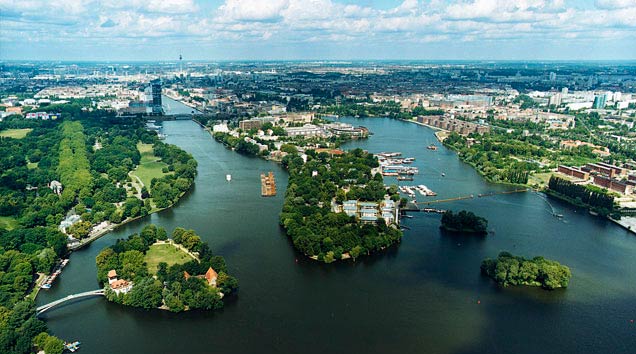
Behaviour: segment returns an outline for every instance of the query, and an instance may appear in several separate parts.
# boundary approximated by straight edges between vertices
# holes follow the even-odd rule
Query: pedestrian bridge
[[[51,309],[67,302],[88,297],[99,296],[105,296],[104,289],[95,290],[69,295],[63,298],[41,306],[37,307],[36,311],[36,315],[39,315]]]

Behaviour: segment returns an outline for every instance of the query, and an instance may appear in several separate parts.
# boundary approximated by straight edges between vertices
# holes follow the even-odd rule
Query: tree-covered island
[[[545,289],[552,290],[558,288],[567,288],[571,276],[571,272],[569,268],[555,261],[546,259],[542,257],[536,257],[529,259],[513,255],[507,252],[501,252],[496,259],[485,259],[481,265],[481,272],[494,280],[500,285],[505,287],[513,285],[539,286]]]
[[[283,165],[289,172],[289,182],[280,219],[282,225],[298,250],[308,256],[326,263],[349,257],[356,258],[361,255],[381,250],[400,241],[402,233],[397,226],[397,214],[399,197],[396,186],[385,188],[381,174],[373,170],[378,167],[378,160],[371,154],[357,149],[337,155],[317,154],[311,150],[306,151],[306,161],[296,154],[286,156],[283,160]]]
[[[480,217],[469,211],[463,210],[457,213],[449,210],[442,215],[440,228],[447,231],[480,234],[487,234],[488,221],[484,218]]]
[[[193,230],[187,230],[177,227],[169,240],[164,229],[151,224],[144,227],[140,233],[131,235],[125,240],[119,240],[113,245],[102,250],[96,258],[98,280],[105,288],[107,300],[125,305],[147,309],[158,308],[178,312],[196,309],[215,310],[223,307],[222,298],[238,290],[238,281],[227,273],[227,268],[223,257],[215,255]]]
[[[251,156],[258,156],[281,163],[289,173],[288,185],[280,218],[280,223],[298,251],[313,259],[330,263],[337,260],[357,257],[384,249],[400,241],[402,233],[397,225],[400,200],[397,186],[385,187],[377,159],[373,154],[357,149],[347,152],[336,148],[352,139],[364,139],[370,134],[366,128],[314,118],[310,124],[299,123],[289,119],[274,120],[263,123],[268,117],[248,120],[251,125],[259,126],[244,130],[235,126],[220,124],[213,127],[215,140],[240,153]]]

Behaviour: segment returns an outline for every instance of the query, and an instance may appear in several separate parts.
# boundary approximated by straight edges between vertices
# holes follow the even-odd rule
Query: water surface
[[[178,226],[195,229],[215,252],[225,257],[230,272],[240,279],[240,294],[226,303],[225,309],[217,313],[201,312],[174,314],[158,310],[149,312],[112,304],[98,297],[51,311],[43,316],[54,334],[66,339],[82,341],[82,352],[95,353],[429,353],[633,353],[636,346],[636,326],[628,321],[636,318],[636,237],[616,225],[554,200],[548,201],[564,218],[553,218],[550,204],[536,193],[507,194],[440,204],[443,208],[471,210],[489,220],[492,233],[484,238],[443,234],[438,228],[440,215],[418,214],[404,222],[409,228],[400,244],[375,257],[329,265],[315,263],[296,253],[277,223],[287,180],[286,174],[278,165],[255,158],[244,157],[224,148],[192,121],[163,122],[168,141],[192,153],[200,165],[194,189],[174,208],[124,226],[72,255],[70,262],[51,290],[39,293],[38,305],[75,293],[97,288],[94,259],[101,249],[153,222],[170,230]],[[375,134],[369,139],[346,144],[346,148],[360,147],[373,152],[398,151],[415,158],[421,172],[411,184],[426,184],[443,198],[507,190],[511,187],[488,184],[470,167],[460,162],[454,153],[442,147],[434,153],[424,147],[436,141],[430,129],[405,122],[383,119],[344,119],[350,123],[367,126]],[[570,266],[574,275],[567,290],[547,291],[531,288],[499,288],[479,273],[481,259],[496,256],[502,249],[526,256],[544,255]],[[272,198],[261,198],[259,174],[271,170],[275,173],[279,194]],[[233,174],[230,184],[224,179],[227,173]]]

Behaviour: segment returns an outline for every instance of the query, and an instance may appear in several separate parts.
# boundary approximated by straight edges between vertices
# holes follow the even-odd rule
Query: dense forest
[[[107,298],[111,301],[130,306],[148,309],[159,308],[166,308],[174,312],[196,309],[212,310],[222,308],[224,303],[220,299],[238,290],[238,281],[227,273],[227,268],[223,257],[214,255],[207,244],[201,241],[200,237],[192,230],[177,228],[172,233],[171,240],[174,245],[181,245],[198,257],[183,264],[173,264],[169,266],[167,262],[160,262],[156,270],[148,269],[146,261],[148,252],[155,241],[167,241],[167,232],[162,228],[151,224],[144,227],[140,233],[131,235],[125,240],[119,239],[116,244],[101,251],[96,258],[98,281],[105,285]],[[111,270],[116,270],[118,276],[133,283],[132,289],[126,294],[117,294],[109,289],[107,274]],[[207,273],[208,268],[213,268],[218,274],[215,286],[209,286],[205,279],[195,276]],[[184,276],[189,273],[194,276]]]
[[[449,210],[442,215],[441,222],[441,228],[448,231],[452,231],[468,233],[482,234],[486,234],[487,232],[488,221],[484,218],[480,217],[469,211],[462,210],[456,214]]]
[[[64,119],[52,120],[28,120],[15,116],[6,117],[0,124],[0,131],[23,128],[27,133],[22,137],[0,137],[0,353],[30,353],[36,348],[51,353],[62,353],[63,341],[45,333],[47,329],[44,323],[36,318],[33,296],[38,276],[50,273],[59,260],[68,253],[67,236],[58,229],[61,221],[71,214],[77,214],[81,220],[66,229],[67,235],[80,239],[88,236],[93,226],[103,221],[119,223],[127,219],[145,215],[158,208],[170,206],[190,187],[196,174],[196,160],[179,148],[160,142],[156,133],[147,131],[141,119],[116,117],[105,111],[83,112],[76,103],[57,107]],[[133,184],[129,174],[139,166],[141,158],[137,145],[141,143],[151,146],[157,159],[166,165],[167,172],[152,181],[151,186],[142,186],[140,191]],[[53,181],[61,182],[61,190],[55,188]]]
[[[608,215],[614,211],[614,197],[608,194],[603,190],[599,188],[583,185],[578,185],[559,177],[552,176],[549,181],[549,191],[558,193],[556,195],[568,197],[573,201],[587,206],[603,215]]]
[[[289,172],[289,181],[280,221],[294,245],[300,252],[328,263],[341,258],[347,253],[354,259],[360,255],[380,250],[400,241],[402,235],[401,231],[392,225],[388,226],[381,218],[375,224],[363,224],[344,213],[335,213],[331,211],[332,202],[341,203],[345,200],[376,201],[382,200],[385,194],[390,194],[393,200],[398,201],[397,188],[385,189],[381,174],[371,174],[371,169],[378,166],[377,159],[371,154],[356,149],[342,155],[331,157],[324,153],[317,154],[312,150],[307,151],[307,163],[298,154],[290,154],[283,159],[283,165]]]
[[[570,269],[566,266],[562,265],[555,261],[545,259],[542,257],[536,257],[530,260],[522,257],[514,256],[507,252],[501,252],[496,259],[486,259],[482,262],[481,267],[482,273],[488,276],[504,287],[511,285],[541,286],[545,289],[551,290],[568,286],[571,275]]]
[[[55,122],[43,122],[33,121],[20,124],[14,121],[0,122],[0,128],[28,125],[33,130],[22,139],[0,139],[0,182],[0,215],[15,220],[16,227],[57,226],[71,210],[81,216],[82,224],[78,224],[72,234],[78,238],[87,236],[87,229],[93,225],[105,221],[119,223],[126,219],[145,215],[159,208],[165,208],[175,203],[182,194],[189,189],[194,180],[197,164],[190,154],[177,147],[160,142],[155,132],[146,131],[142,120],[130,118],[123,120],[113,117],[107,119]],[[149,186],[134,187],[129,173],[141,162],[137,143],[151,144],[156,157],[166,164],[167,172],[153,180]],[[62,183],[62,192],[59,196],[49,187],[51,182],[56,180]]]
[[[0,353],[15,354],[32,353],[34,343],[48,353],[57,354],[62,353],[63,347],[63,341],[46,334],[47,330],[45,323],[35,317],[35,307],[32,294],[34,283],[38,273],[48,274],[53,268],[59,259],[67,253],[66,236],[54,228],[37,227],[28,229],[17,229],[10,231],[0,230]]]

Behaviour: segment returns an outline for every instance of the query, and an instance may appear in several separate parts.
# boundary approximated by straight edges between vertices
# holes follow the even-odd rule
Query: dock
[[[261,195],[264,197],[276,196],[276,188],[275,179],[273,174],[274,173],[270,171],[267,175],[263,173],[261,173]]]

